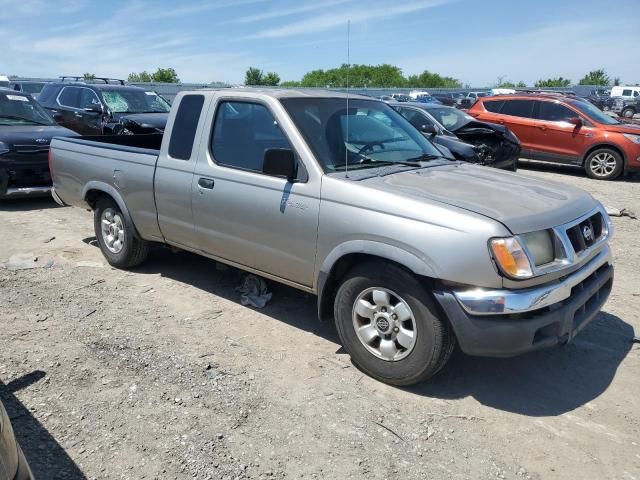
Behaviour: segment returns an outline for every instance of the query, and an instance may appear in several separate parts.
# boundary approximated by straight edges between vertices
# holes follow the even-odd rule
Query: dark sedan
[[[437,104],[407,103],[395,103],[390,105],[436,144],[442,145],[450,150],[456,159],[489,166],[516,171],[521,148],[518,138],[508,129],[504,126],[478,121],[461,111],[455,108]]]
[[[48,193],[51,185],[51,179],[48,163],[48,157],[49,145],[52,138],[58,136],[77,136],[74,132],[55,124],[53,119],[29,94],[7,89],[0,88],[0,198],[30,194],[39,194]]]
[[[10,420],[4,407],[0,401],[0,480],[32,480],[33,476],[22,451],[15,437]]]

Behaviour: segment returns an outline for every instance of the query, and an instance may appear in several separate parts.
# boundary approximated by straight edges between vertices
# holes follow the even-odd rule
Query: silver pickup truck
[[[57,203],[93,209],[96,236],[107,262],[119,268],[132,268],[144,261],[150,242],[167,244],[223,262],[317,295],[320,319],[334,318],[342,343],[358,367],[375,378],[399,386],[426,380],[445,365],[457,343],[469,355],[510,356],[568,342],[595,317],[611,292],[613,277],[610,248],[611,223],[601,204],[581,190],[512,173],[448,160],[415,128],[385,103],[368,98],[321,91],[223,89],[183,92],[175,99],[164,136],[85,137],[53,140],[49,158]]]

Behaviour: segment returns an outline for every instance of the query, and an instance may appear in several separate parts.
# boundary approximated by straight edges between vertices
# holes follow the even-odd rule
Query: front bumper
[[[579,270],[561,280],[546,286],[514,290],[435,291],[434,294],[451,322],[461,348],[466,354],[484,356],[508,357],[568,342],[595,317],[611,292],[613,280],[613,267],[608,246]]]
[[[49,173],[48,164],[43,166],[38,163],[34,164],[18,165],[5,162],[6,164],[0,165],[0,198],[5,198],[35,195],[48,195],[51,188],[51,178]]]

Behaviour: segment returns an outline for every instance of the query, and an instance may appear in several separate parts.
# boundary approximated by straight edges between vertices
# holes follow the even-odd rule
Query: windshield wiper
[[[353,167],[355,169],[359,169],[361,165],[369,165],[372,167],[385,166],[400,165],[414,167],[421,167],[421,163],[410,161],[397,161],[377,160],[366,157],[357,163],[348,163],[349,167]],[[347,167],[347,163],[334,164],[334,169]]]
[[[417,157],[410,158],[408,161],[412,162],[429,161],[438,159],[442,159],[445,158],[441,155],[429,154],[424,154]]]
[[[6,115],[0,114],[0,118],[2,118],[12,120],[16,120],[30,122],[37,125],[38,125],[46,126],[50,124],[38,122],[34,120],[18,116]]]

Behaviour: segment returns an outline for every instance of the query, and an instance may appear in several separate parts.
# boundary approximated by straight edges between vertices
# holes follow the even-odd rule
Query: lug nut
[[[394,327],[393,331],[396,333],[400,332],[399,331],[399,328],[398,327]]]
[[[384,314],[387,310],[386,307],[382,307],[381,310]]]
[[[397,318],[398,318],[396,314],[393,314],[392,317],[393,320],[397,320]]]

